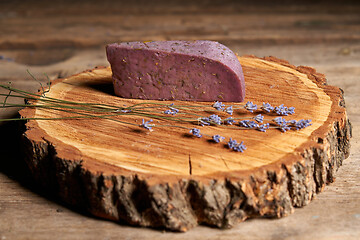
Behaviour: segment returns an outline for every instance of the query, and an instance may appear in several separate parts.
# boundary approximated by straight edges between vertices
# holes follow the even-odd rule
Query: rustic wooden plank
[[[239,234],[244,239],[335,239],[339,238],[358,239],[360,235],[359,228],[360,170],[360,138],[360,115],[359,96],[360,88],[358,80],[360,57],[360,48],[357,42],[349,42],[352,33],[356,36],[359,28],[358,14],[359,10],[357,3],[348,4],[352,1],[342,1],[338,4],[320,1],[299,6],[282,6],[273,2],[269,3],[264,7],[250,3],[244,8],[243,1],[236,5],[208,7],[205,0],[201,5],[191,7],[175,2],[171,11],[160,4],[156,5],[156,11],[152,8],[124,8],[123,14],[127,11],[131,14],[149,14],[150,10],[157,14],[164,14],[164,9],[169,13],[180,15],[187,12],[202,13],[206,16],[217,17],[207,13],[214,13],[220,9],[225,15],[246,12],[256,15],[266,13],[269,17],[258,23],[259,31],[271,24],[277,15],[293,13],[303,15],[299,20],[299,29],[315,28],[311,31],[323,32],[331,38],[327,42],[326,37],[319,43],[309,37],[302,44],[277,44],[274,36],[258,40],[261,44],[250,45],[249,40],[238,41],[234,39],[226,43],[239,54],[254,54],[260,57],[272,55],[288,60],[296,65],[310,65],[325,74],[330,84],[341,87],[345,92],[345,98],[349,117],[352,122],[354,134],[350,158],[345,161],[338,172],[336,181],[325,188],[324,192],[305,208],[297,209],[294,214],[280,220],[253,220],[244,222],[239,226],[227,231],[219,231],[205,227],[198,227],[185,234],[163,233],[147,229],[137,229],[96,219],[74,211],[63,205],[59,205],[54,198],[48,196],[42,191],[36,190],[25,170],[18,173],[10,169],[18,169],[22,162],[5,154],[7,148],[1,148],[0,179],[0,239],[25,239],[30,238],[47,239],[51,236],[59,239],[80,238],[92,239],[125,237],[123,238],[166,239],[170,238],[179,239],[189,238],[198,239],[207,239],[211,238],[232,239]],[[11,61],[0,60],[0,78],[2,83],[11,80],[19,86],[29,86],[29,90],[36,91],[39,87],[38,83],[31,81],[26,72],[27,67],[41,80],[45,83],[42,73],[45,72],[53,79],[59,76],[68,76],[95,66],[107,64],[102,49],[75,51],[75,55],[54,65],[28,66]],[[8,18],[20,18],[18,26],[27,26],[24,22],[30,18],[21,18],[25,15],[32,17],[58,14],[62,14],[68,10],[62,2],[50,2],[55,8],[34,4],[34,1],[11,1],[11,3],[1,2],[1,24],[6,24]],[[30,53],[27,47],[16,43],[13,50],[1,49],[0,55],[15,58],[19,47],[23,47],[22,51]],[[98,9],[102,11],[110,11],[111,5],[100,9],[97,4],[96,11],[90,5],[83,14],[95,13]],[[14,28],[5,28],[12,39],[16,34],[21,35],[21,31],[12,22]],[[333,27],[321,26],[322,22],[316,22],[318,14]],[[281,36],[291,42],[296,43],[297,39],[293,39],[284,32]],[[215,30],[220,32],[218,27],[211,26],[206,37]],[[84,31],[93,28],[83,20]],[[11,144],[4,145],[5,142],[13,142],[8,139],[1,144],[11,150]],[[72,11],[77,14],[80,4],[74,6]],[[70,43],[60,43],[59,46],[74,46]],[[274,33],[282,30],[274,24]],[[248,29],[244,28],[243,32],[249,39]],[[341,42],[341,34],[345,34],[345,42]],[[289,28],[295,37],[300,35]],[[209,27],[198,22],[196,26]],[[24,36],[31,38],[30,30]],[[144,20],[151,21],[151,16],[147,16]],[[348,13],[351,17],[341,20]],[[114,36],[115,42],[122,36]],[[185,27],[176,27],[184,32]],[[196,19],[186,15],[185,19]],[[213,24],[224,25],[219,22],[215,23],[207,20]],[[197,36],[194,29],[191,36]],[[12,131],[5,131],[9,137]],[[40,34],[50,35],[40,30]],[[131,33],[129,29],[122,33]],[[325,18],[330,15],[333,20]],[[97,34],[86,34],[93,37]],[[114,13],[120,9],[114,8]],[[5,133],[3,127],[0,133]],[[141,36],[139,33],[132,36]],[[22,63],[31,64],[31,61]],[[342,22],[337,25],[335,21]],[[167,33],[160,29],[157,31]],[[0,32],[4,29],[1,25]],[[46,25],[43,29],[49,29]],[[345,31],[340,30],[343,26]]]
[[[250,5],[250,8],[246,3],[234,4],[208,4],[207,11],[200,7],[188,2],[178,9],[179,5],[170,6],[165,14],[161,4],[155,4],[150,10],[136,11],[134,5],[115,4],[107,2],[95,8],[91,5],[69,5],[66,9],[61,1],[51,5],[44,3],[24,3],[1,8],[3,21],[0,22],[0,34],[4,37],[0,38],[0,49],[49,49],[55,47],[70,47],[81,48],[101,46],[107,43],[121,41],[140,40],[200,39],[199,38],[226,42],[233,41],[240,43],[257,43],[272,42],[285,43],[358,41],[360,37],[359,22],[359,5],[348,5],[328,4],[327,11],[315,11],[320,8],[310,5],[302,11],[299,5],[288,6],[287,11],[271,11],[274,6],[262,5]],[[17,27],[22,33],[17,35]],[[216,8],[216,13],[210,10]],[[151,11],[158,8],[157,12]]]

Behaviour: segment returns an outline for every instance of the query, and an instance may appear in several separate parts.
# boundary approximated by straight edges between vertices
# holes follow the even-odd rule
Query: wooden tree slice
[[[238,57],[243,67],[246,83],[246,100],[259,104],[267,102],[274,106],[282,104],[295,107],[295,113],[285,119],[312,119],[312,125],[299,131],[293,130],[284,133],[275,128],[264,132],[215,126],[204,127],[180,123],[175,125],[200,128],[204,138],[197,138],[188,134],[188,130],[175,127],[155,128],[151,131],[138,127],[142,119],[147,120],[151,118],[132,115],[124,115],[114,118],[136,124],[128,125],[103,118],[54,120],[27,120],[23,138],[28,164],[35,178],[43,185],[51,188],[65,201],[88,211],[97,216],[134,225],[164,228],[177,231],[185,231],[199,224],[203,224],[225,228],[251,217],[282,217],[292,212],[294,207],[304,206],[328,183],[333,181],[337,169],[349,154],[351,131],[351,125],[347,117],[342,91],[338,88],[327,85],[325,76],[308,67],[296,67],[285,61],[270,57],[262,59],[250,56]],[[55,81],[45,96],[64,100],[107,104],[121,107],[144,102],[144,100],[124,99],[115,96],[112,91],[111,68],[97,68],[68,78]],[[26,118],[47,118],[70,117],[69,113],[29,106],[19,113]],[[216,134],[244,142],[248,149],[242,153],[228,149],[225,142],[218,144],[211,142],[207,136]],[[252,113],[244,110],[236,110],[233,117],[253,117],[261,111]],[[155,125],[176,124],[168,120],[154,120]],[[184,102],[174,101],[175,105],[194,105],[194,102]],[[265,118],[274,119],[276,115],[263,113]],[[197,103],[205,108],[213,103]],[[150,101],[154,103],[172,103],[168,102]],[[225,113],[219,113],[223,118]]]

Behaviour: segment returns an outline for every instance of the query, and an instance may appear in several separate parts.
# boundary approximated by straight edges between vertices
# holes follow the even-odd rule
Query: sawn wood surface
[[[293,208],[307,205],[316,193],[321,192],[326,184],[332,182],[338,168],[349,155],[351,131],[351,125],[347,117],[342,91],[338,88],[327,85],[325,76],[308,67],[296,67],[283,60],[274,58],[238,57],[244,72],[247,96],[244,100],[260,104],[266,102],[274,106],[282,104],[295,107],[295,113],[284,118],[297,120],[311,119],[311,126],[300,130],[281,131],[272,127],[265,132],[252,129],[239,129],[234,126],[198,126],[194,123],[184,123],[158,119],[152,122],[155,126],[153,131],[138,129],[143,116],[128,114],[96,119],[67,119],[77,110],[63,111],[33,106],[45,104],[42,99],[55,99],[80,103],[96,103],[119,107],[145,103],[168,104],[174,103],[174,107],[179,106],[181,112],[193,114],[211,114],[211,109],[202,113],[190,105],[212,106],[210,102],[174,101],[170,102],[118,98],[112,91],[111,68],[98,68],[55,81],[49,89],[40,91],[44,96],[35,101],[31,100],[29,106],[20,111],[21,117],[42,119],[27,121],[22,139],[27,162],[35,179],[68,203],[98,216],[139,226],[162,228],[177,231],[186,231],[198,224],[204,224],[221,228],[229,228],[246,219],[257,217],[283,217],[293,212]],[[231,138],[244,142],[247,149],[242,153],[229,150],[224,143],[213,144],[208,137],[217,134],[224,136],[227,142]],[[252,113],[236,108],[239,103],[226,103],[235,107],[233,118],[251,119],[261,112],[265,117],[265,123],[277,116],[259,109]],[[188,131],[196,126],[203,131],[203,138],[190,137]],[[155,125],[176,125],[184,128],[159,128]],[[228,114],[214,111],[225,119]],[[59,120],[42,120],[47,118],[68,118]],[[123,122],[135,123],[134,127]],[[164,111],[157,108],[150,111]]]

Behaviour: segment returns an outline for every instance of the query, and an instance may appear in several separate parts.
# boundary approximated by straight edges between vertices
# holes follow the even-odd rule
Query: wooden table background
[[[240,55],[251,54],[261,57],[272,55],[289,61],[293,64],[311,66],[327,76],[329,84],[339,86],[344,90],[348,114],[353,126],[353,133],[351,153],[339,170],[336,181],[330,185],[307,206],[296,210],[294,214],[282,219],[255,219],[244,222],[229,230],[222,230],[200,226],[185,233],[174,233],[126,226],[93,217],[67,206],[51,194],[37,187],[33,182],[18,150],[15,134],[16,124],[0,124],[0,240],[11,239],[130,239],[134,238],[153,239],[360,239],[360,53],[360,4],[349,1],[330,2],[326,1],[304,1],[300,4],[285,5],[283,1],[188,1],[119,1],[115,4],[108,0],[98,1],[24,1],[0,1],[0,83],[10,82],[16,87],[36,92],[40,85],[29,77],[27,69],[42,82],[46,82],[45,72],[51,79],[63,77],[100,65],[107,65],[104,47],[107,43],[123,41],[140,40],[199,39],[217,40],[225,44]],[[0,118],[16,115],[16,109],[0,111]]]

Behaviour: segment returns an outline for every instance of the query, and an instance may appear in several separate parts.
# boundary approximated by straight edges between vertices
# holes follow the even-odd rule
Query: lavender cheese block
[[[217,42],[211,41],[199,41],[164,41],[142,42],[129,42],[109,44],[106,48],[107,57],[112,69],[114,89],[116,95],[126,98],[131,98],[161,100],[219,101],[242,102],[245,97],[245,86],[242,68],[235,54],[227,47]]]

